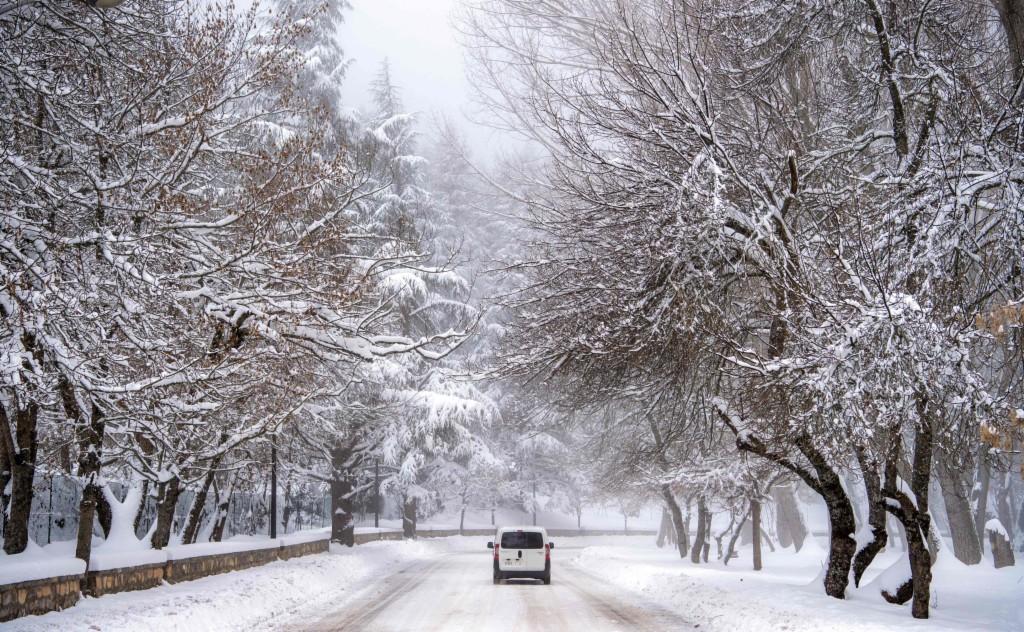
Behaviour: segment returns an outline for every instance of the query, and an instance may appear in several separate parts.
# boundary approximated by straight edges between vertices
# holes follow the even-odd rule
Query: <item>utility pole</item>
[[[374,513],[374,527],[379,528],[380,493],[379,462],[376,458],[375,459],[374,467],[375,479]]]
[[[270,529],[269,534],[271,539],[277,538],[277,459],[276,440],[272,437],[271,454],[271,487],[270,510]]]

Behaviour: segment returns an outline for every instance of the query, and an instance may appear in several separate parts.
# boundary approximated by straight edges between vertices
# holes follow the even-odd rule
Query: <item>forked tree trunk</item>
[[[825,593],[830,596],[841,599],[845,598],[845,591],[848,584],[852,560],[856,551],[854,512],[848,496],[835,469],[831,466],[825,457],[813,444],[809,436],[805,435],[794,438],[794,446],[807,459],[815,473],[791,461],[785,454],[775,452],[757,437],[748,433],[741,434],[726,411],[719,409],[718,412],[724,424],[731,428],[736,435],[736,444],[738,449],[761,456],[781,466],[798,476],[824,499],[830,520],[830,542],[828,563],[824,580]]]
[[[78,458],[78,474],[84,483],[84,487],[79,509],[79,519],[76,546],[76,557],[84,561],[88,565],[91,555],[92,540],[94,520],[98,514],[100,525],[105,537],[109,535],[112,517],[110,507],[99,483],[102,464],[102,451],[105,428],[105,420],[102,412],[94,403],[91,407],[91,416],[87,419],[76,397],[73,387],[67,377],[61,376],[58,381],[58,391],[67,417],[74,421],[79,453]]]
[[[864,573],[880,551],[884,549],[888,540],[886,525],[887,514],[885,507],[885,500],[882,493],[882,482],[877,462],[869,458],[863,449],[856,449],[856,455],[861,471],[867,497],[868,511],[868,524],[871,528],[872,538],[856,554],[852,563],[852,569],[855,586],[859,586]]]
[[[750,514],[749,508],[737,525],[731,537],[727,547],[723,564],[727,565],[730,559],[734,558],[736,544],[740,537],[740,535],[743,531],[743,528]]]
[[[897,485],[899,454],[898,445],[894,447],[887,461],[884,491],[886,498],[896,502],[886,504],[886,509],[900,520],[903,525],[907,540],[909,560],[911,569],[910,590],[912,594],[912,617],[922,619],[929,618],[931,567],[934,559],[928,547],[931,534],[929,507],[929,493],[933,446],[933,423],[928,398],[920,392],[917,396],[917,405],[919,420],[914,439],[914,453],[910,476],[910,490],[914,498],[908,497]],[[890,601],[905,600],[908,590],[905,582],[894,596],[883,592],[883,597]]]
[[[855,525],[854,514],[848,498],[836,477],[834,481],[823,483],[824,496],[830,521],[830,545],[827,570],[824,582],[826,593],[835,598],[845,598],[845,590],[848,584],[852,560],[856,552]]]

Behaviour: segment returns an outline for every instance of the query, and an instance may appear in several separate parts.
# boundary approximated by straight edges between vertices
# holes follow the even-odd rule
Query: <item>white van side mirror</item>
[[[553,542],[549,542],[549,548],[553,549],[554,547],[555,549],[555,544]]]
[[[494,545],[493,541],[489,541],[487,544],[487,548],[489,549],[493,549]]]

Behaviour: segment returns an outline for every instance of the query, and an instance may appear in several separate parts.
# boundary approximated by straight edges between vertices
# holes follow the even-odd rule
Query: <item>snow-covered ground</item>
[[[786,630],[793,632],[829,630],[839,632],[867,632],[905,630],[966,631],[1024,630],[1024,565],[995,570],[989,560],[971,568],[958,562],[947,548],[933,569],[931,620],[912,620],[908,606],[894,606],[883,601],[878,592],[884,571],[895,564],[903,565],[906,553],[890,550],[882,554],[868,571],[860,588],[848,590],[848,600],[840,601],[825,596],[820,582],[826,551],[813,539],[796,555],[792,549],[764,553],[764,570],[752,571],[750,548],[739,550],[740,557],[724,567],[720,562],[696,565],[680,560],[672,548],[659,549],[647,538],[606,538],[603,543],[587,548],[571,563],[699,623],[702,630],[752,632]]]
[[[193,632],[273,629],[310,614],[343,606],[359,589],[416,561],[438,556],[444,547],[427,541],[407,542],[373,542],[350,549],[333,546],[330,553],[271,563],[264,566],[136,592],[122,593],[95,598],[83,597],[75,607],[64,611],[23,618],[0,625],[5,632],[100,630],[107,632],[134,632],[149,630]]]
[[[349,549],[333,547],[331,552],[145,591],[85,599],[67,611],[16,620],[0,626],[6,631],[73,630],[133,631],[142,630],[225,631],[263,629],[310,629],[332,612],[344,622],[347,613],[365,611],[376,586],[426,575],[415,590],[428,593],[434,614],[450,612],[494,630],[510,629],[500,609],[485,604],[510,597],[528,621],[587,621],[591,632],[616,623],[597,604],[612,604],[615,611],[656,630],[663,619],[643,620],[643,611],[662,610],[701,630],[874,632],[904,630],[941,631],[1024,630],[1024,566],[995,570],[988,564],[971,567],[960,565],[947,550],[936,566],[931,620],[915,621],[907,608],[884,603],[877,590],[886,568],[901,561],[904,553],[887,551],[868,572],[865,585],[842,602],[824,596],[819,578],[826,552],[813,540],[797,555],[791,551],[764,552],[765,570],[752,572],[748,548],[727,567],[718,562],[698,566],[679,559],[672,548],[658,549],[647,536],[609,536],[556,539],[554,572],[556,592],[531,592],[531,586],[491,586],[489,558],[483,537],[374,542]],[[560,603],[596,610],[576,615],[558,610]]]
[[[661,508],[657,506],[642,507],[635,515],[624,517],[622,513],[614,507],[589,506],[584,508],[579,521],[576,516],[542,509],[537,512],[537,523],[549,529],[576,529],[578,522],[584,530],[657,530],[661,519]],[[458,527],[460,517],[458,511],[448,511],[417,521],[417,527],[424,530],[437,529],[454,529]],[[495,525],[532,524],[533,517],[530,513],[510,508],[498,508],[495,512]],[[488,529],[492,527],[490,510],[471,508],[466,511],[464,529]],[[401,530],[402,526],[401,519],[380,519],[380,528]],[[367,531],[372,529],[374,516],[370,515],[357,521],[357,531]]]

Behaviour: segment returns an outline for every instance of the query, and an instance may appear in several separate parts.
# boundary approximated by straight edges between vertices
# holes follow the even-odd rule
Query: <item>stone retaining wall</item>
[[[40,614],[73,606],[79,599],[83,575],[71,575],[59,577],[42,579],[4,585],[0,585],[0,622],[14,619],[23,616]]]
[[[279,559],[280,547],[274,548],[260,549],[171,560],[166,563],[164,574],[164,579],[170,583],[193,580],[203,577],[260,566]]]
[[[329,542],[326,538],[312,541],[266,548],[178,559],[152,564],[87,572],[86,574],[36,580],[0,586],[0,622],[34,614],[40,614],[73,606],[82,593],[95,597],[109,594],[153,588],[164,582],[175,583],[217,574],[259,566],[270,562],[329,551]]]
[[[164,581],[174,583],[262,565],[273,561],[326,552],[330,549],[327,538],[312,541],[266,548],[170,560],[163,563],[88,572],[84,575],[73,575],[0,585],[0,622],[23,616],[64,609],[77,603],[81,592],[96,597],[113,593],[146,589],[160,585]],[[553,537],[569,537],[591,535],[656,535],[655,531],[577,530],[552,529],[547,532]],[[355,544],[361,544],[381,540],[402,540],[402,531],[373,532],[354,535]],[[458,529],[443,530],[419,530],[416,536],[424,538],[447,537],[461,535]],[[461,534],[468,536],[488,536],[494,534],[494,529],[466,529]]]
[[[329,540],[324,539],[290,545],[282,546],[279,553],[279,558],[285,560],[302,556],[328,552],[329,548]]]
[[[152,588],[161,584],[165,575],[165,563],[156,563],[138,566],[87,572],[81,585],[81,591],[90,596],[97,597],[108,594]]]

